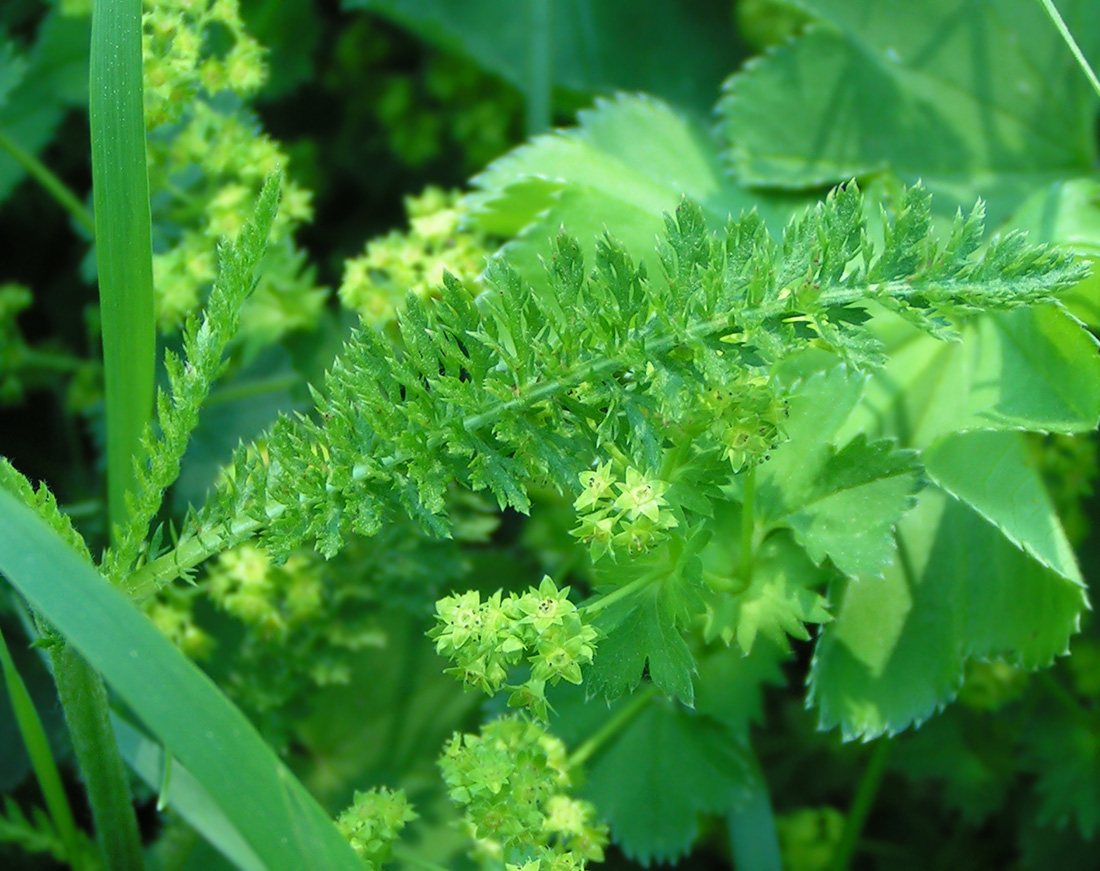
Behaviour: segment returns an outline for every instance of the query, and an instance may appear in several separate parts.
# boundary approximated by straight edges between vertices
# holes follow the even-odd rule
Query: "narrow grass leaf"
[[[0,570],[37,611],[96,669],[151,733],[190,772],[263,865],[269,871],[297,871],[304,868],[323,868],[327,871],[361,871],[363,866],[319,805],[274,754],[244,716],[203,673],[156,630],[127,599],[72,550],[28,508],[6,491],[0,491]]]
[[[125,510],[124,495],[133,480],[133,461],[152,408],[154,381],[154,330],[151,231],[142,90],[141,0],[97,0],[94,8],[91,41],[89,103],[97,265],[102,323],[107,424],[108,496],[111,523],[121,523]]]
[[[2,633],[0,633],[0,662],[4,675],[4,680],[15,718],[53,824],[62,840],[70,857],[75,857],[79,851],[80,840],[66,793],[41,720],[25,684],[14,663]]]

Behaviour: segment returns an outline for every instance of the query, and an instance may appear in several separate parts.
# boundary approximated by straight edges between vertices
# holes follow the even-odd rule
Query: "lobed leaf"
[[[836,603],[836,620],[822,630],[811,667],[809,701],[819,707],[821,728],[840,727],[845,738],[871,738],[918,725],[954,698],[962,681],[964,664],[969,657],[994,658],[1032,669],[1049,665],[1055,656],[1065,654],[1085,603],[1084,589],[1076,579],[1061,576],[1024,553],[978,513],[931,486],[923,491],[916,506],[898,525],[900,559],[878,579],[837,584],[830,596]]]
[[[728,80],[720,111],[737,175],[747,183],[803,189],[891,168],[908,184],[920,179],[937,194],[936,207],[944,216],[982,196],[990,202],[996,223],[1043,183],[1088,172],[1096,157],[1093,127],[1095,96],[1039,4],[1029,0],[976,4],[967,0],[933,0],[919,4],[870,4],[857,0],[801,0],[800,4],[819,20],[799,38],[775,48]],[[1068,25],[1090,57],[1100,55],[1100,14],[1094,4],[1078,3],[1065,10]]]

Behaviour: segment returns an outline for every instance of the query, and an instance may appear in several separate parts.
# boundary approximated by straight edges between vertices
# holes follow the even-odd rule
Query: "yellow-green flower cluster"
[[[463,215],[458,203],[460,194],[429,187],[419,197],[407,198],[405,203],[411,229],[404,233],[396,231],[369,242],[363,255],[346,261],[343,281],[338,292],[343,305],[358,312],[363,321],[380,329],[394,323],[407,293],[411,291],[422,297],[428,297],[442,284],[444,273],[449,272],[459,279],[472,295],[479,291],[478,278],[490,253],[484,235],[461,229]]]
[[[582,679],[581,668],[593,661],[598,630],[584,623],[576,606],[568,600],[569,587],[559,590],[549,577],[544,577],[539,587],[520,595],[503,596],[499,591],[483,602],[477,590],[447,597],[437,602],[437,625],[428,633],[436,642],[437,652],[449,658],[455,665],[446,671],[461,677],[465,684],[479,688],[491,695],[505,686],[511,670],[524,663],[529,666],[530,675],[523,683],[506,686],[511,692],[509,704],[516,707],[526,707],[542,719],[547,717],[546,684],[555,685],[562,680],[578,685]]]
[[[195,588],[183,589],[176,587],[168,587],[155,598],[149,600],[144,609],[147,616],[157,629],[186,655],[192,659],[199,660],[206,658],[214,648],[214,639],[195,623],[193,611],[193,603]]]
[[[408,822],[415,820],[418,816],[409,804],[403,790],[390,790],[384,787],[362,792],[356,791],[352,805],[340,814],[336,821],[336,826],[363,860],[370,871],[377,871],[392,857],[392,845]]]
[[[571,534],[589,545],[592,560],[597,560],[607,554],[615,555],[623,552],[640,553],[667,537],[668,531],[679,525],[664,495],[669,487],[667,482],[631,467],[625,469],[625,480],[618,480],[610,461],[593,470],[580,473],[580,481],[584,489],[573,504],[580,522]]]
[[[145,83],[144,94],[147,125],[151,128],[178,120],[200,90],[212,96],[228,89],[243,97],[256,93],[267,77],[263,49],[244,29],[237,0],[145,0],[143,22],[144,74]],[[210,49],[219,37],[226,44],[218,51]]]
[[[197,308],[214,280],[216,240],[235,236],[251,211],[266,176],[285,168],[288,159],[245,110],[213,101],[214,96],[228,90],[246,98],[256,92],[266,77],[261,48],[245,31],[236,0],[159,0],[147,2],[144,23],[146,125],[150,132],[148,154],[155,227],[154,281],[158,327],[162,333],[174,333]],[[314,327],[328,292],[316,286],[291,238],[299,225],[312,219],[310,193],[286,179],[259,285],[242,312],[241,335],[250,352],[276,341],[289,331]]]
[[[248,543],[221,554],[208,573],[208,591],[214,602],[247,625],[257,628],[268,637],[285,638],[291,629],[321,615],[323,603],[323,591],[320,562],[301,553],[292,554],[282,566],[276,566],[265,552],[255,545]]]
[[[483,727],[480,735],[456,733],[445,747],[439,763],[452,800],[464,810],[475,837],[498,845],[509,868],[522,868],[528,871],[567,871],[583,869],[587,861],[601,861],[607,841],[607,827],[595,820],[595,809],[590,803],[573,798],[567,792],[572,785],[565,748],[561,741],[530,720],[512,716],[496,720]]]
[[[768,385],[765,378],[746,378],[722,388],[710,389],[704,396],[710,422],[710,430],[722,447],[723,454],[729,461],[735,473],[762,462],[773,449],[785,439],[782,422],[787,411],[782,401]]]

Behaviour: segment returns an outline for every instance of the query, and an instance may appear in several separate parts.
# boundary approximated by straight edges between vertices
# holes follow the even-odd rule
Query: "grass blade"
[[[142,90],[141,0],[96,0],[93,13],[90,62],[90,120],[96,248],[104,354],[108,457],[108,502],[112,526],[125,517],[125,496],[133,477],[133,460],[139,449],[141,436],[152,409],[155,352],[150,205],[148,186]]]
[[[0,570],[45,620],[52,624],[97,671],[142,721],[147,729],[186,768],[268,871],[297,871],[304,868],[323,868],[327,871],[362,871],[362,864],[319,805],[275,755],[244,716],[201,671],[158,632],[120,591],[114,588],[18,499],[0,488]]]
[[[68,856],[74,861],[80,850],[80,839],[66,794],[45,731],[26,686],[14,663],[1,631],[0,633],[0,664],[14,715],[53,824],[65,845]]]

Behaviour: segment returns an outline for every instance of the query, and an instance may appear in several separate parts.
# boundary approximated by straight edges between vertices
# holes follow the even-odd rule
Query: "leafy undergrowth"
[[[0,714],[0,862],[11,868],[214,869],[386,868],[560,871],[669,864],[760,871],[872,868],[1092,868],[1100,823],[1100,649],[1088,602],[1098,560],[1095,433],[1100,415],[1100,184],[1091,62],[1100,61],[1100,12],[1088,2],[870,4],[837,0],[590,4],[345,0],[339,13],[302,0],[165,0],[97,2],[91,82],[94,199],[84,172],[88,146],[68,135],[88,103],[89,2],[61,0],[44,10],[13,2],[0,13],[0,227],[31,239],[30,210],[67,215],[69,241],[60,243],[56,216],[0,276],[0,626],[9,709]],[[131,194],[148,176],[152,254],[107,242],[121,221],[143,228]],[[91,304],[90,283],[124,273],[153,275],[153,293]],[[105,129],[145,121],[144,158]],[[144,98],[103,110],[116,82],[143,82]],[[348,215],[388,213],[387,233],[369,239]],[[148,371],[130,338],[155,334],[160,364]],[[408,182],[403,210],[378,194]],[[47,411],[61,434],[39,439]],[[140,397],[156,376],[152,416]]]

